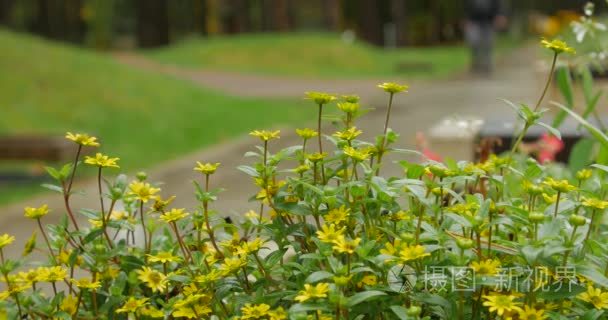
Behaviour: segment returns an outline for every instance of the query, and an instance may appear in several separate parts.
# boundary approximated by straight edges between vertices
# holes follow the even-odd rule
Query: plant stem
[[[140,205],[139,209],[140,213],[140,216],[142,227],[144,238],[144,250],[147,254],[148,252],[148,240],[144,214],[143,202],[144,201],[140,200]]]
[[[322,137],[322,133],[321,128],[322,130],[321,124],[322,116],[323,104],[319,104],[318,115],[317,129],[318,133],[318,141],[319,153],[323,155]],[[326,184],[325,178],[324,165],[325,164],[321,163],[321,172],[322,184]]]
[[[562,192],[558,191],[557,196],[557,198],[555,206],[554,214],[554,218],[557,217],[558,209],[560,201],[561,193]]]
[[[534,111],[536,112],[540,106],[545,96],[552,79],[554,72],[556,64],[558,53],[554,53],[553,59],[548,78],[542,93],[540,97],[535,106]]]
[[[385,121],[383,132],[383,137],[382,137],[378,152],[377,165],[378,167],[376,171],[376,175],[380,175],[380,167],[385,150],[387,138],[387,135],[392,105],[394,94],[395,93],[390,93],[387,111]]]

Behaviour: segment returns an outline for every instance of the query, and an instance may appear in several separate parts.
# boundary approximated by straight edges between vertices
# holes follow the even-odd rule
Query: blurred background
[[[169,184],[167,176],[181,177],[176,172],[191,172],[192,162],[178,163],[188,155],[210,156],[202,151],[211,146],[226,145],[223,156],[239,159],[245,150],[237,148],[234,141],[254,129],[303,126],[312,122],[315,110],[303,98],[303,91],[318,90],[340,94],[359,93],[367,107],[382,110],[386,97],[375,87],[376,83],[393,80],[412,84],[412,97],[399,100],[411,110],[396,118],[394,128],[406,128],[405,144],[422,148],[426,145],[425,137],[414,138],[414,132],[427,128],[447,114],[483,107],[488,112],[494,112],[483,101],[511,95],[527,99],[535,93],[538,37],[564,37],[572,22],[580,20],[587,0],[520,0],[504,1],[501,14],[508,19],[497,31],[494,54],[499,72],[485,80],[469,76],[470,54],[465,39],[468,15],[465,0],[65,0],[0,0],[0,180],[0,206],[22,207],[22,203],[43,190],[39,184],[48,182],[44,167],[68,163],[74,155],[74,148],[62,138],[66,131],[87,132],[100,138],[103,152],[119,158],[123,172],[162,167],[160,179]],[[607,9],[605,1],[595,1],[595,12],[598,16]],[[84,180],[93,173],[83,169]],[[221,162],[225,159],[199,159]]]

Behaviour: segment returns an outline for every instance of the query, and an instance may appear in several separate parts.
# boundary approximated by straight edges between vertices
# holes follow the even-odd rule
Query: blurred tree
[[[328,30],[339,31],[343,28],[343,19],[342,0],[328,0],[324,2],[325,8],[325,17]]]
[[[407,44],[406,32],[405,31],[407,27],[406,12],[406,0],[392,0],[391,4],[392,22],[394,23],[395,31],[395,42],[396,46],[403,46]]]
[[[138,42],[141,47],[153,47],[169,44],[169,30],[168,11],[167,0],[137,0],[137,38]]]
[[[206,0],[205,5],[205,33],[210,36],[222,33],[221,16],[221,4],[220,0]]]
[[[383,28],[380,20],[378,1],[374,0],[359,0],[358,13],[358,32],[364,40],[376,45],[383,45]]]
[[[89,46],[99,49],[107,49],[111,47],[114,34],[114,28],[115,6],[116,0],[86,0],[85,4],[82,10],[82,17],[86,23],[87,27],[87,35],[86,39]]]
[[[246,0],[231,0],[227,16],[227,27],[230,33],[237,33],[246,32],[250,31],[251,23],[251,2]]]

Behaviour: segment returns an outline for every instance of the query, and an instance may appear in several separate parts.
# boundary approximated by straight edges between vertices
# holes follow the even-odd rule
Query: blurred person
[[[507,25],[508,20],[505,14],[505,10],[503,0],[465,0],[465,14],[466,18],[465,25],[465,34],[466,40],[470,47],[472,55],[471,68],[473,73],[478,74],[489,75],[493,68],[493,51],[495,31],[504,29]]]

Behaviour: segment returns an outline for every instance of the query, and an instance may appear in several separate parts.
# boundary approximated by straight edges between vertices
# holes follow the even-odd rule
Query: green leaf
[[[608,148],[608,137],[601,131],[581,117],[575,112],[560,104],[555,102],[550,102],[560,108],[566,112],[584,126],[594,138],[598,140],[604,147]]]
[[[376,297],[386,295],[386,293],[379,291],[372,290],[370,291],[366,291],[360,292],[348,298],[346,305],[350,307],[354,306],[362,302],[367,301]]]
[[[411,317],[407,315],[407,309],[401,306],[399,306],[395,305],[390,307],[391,309],[400,320],[409,320],[413,319]]]
[[[259,175],[258,171],[254,168],[249,166],[243,165],[241,165],[236,168],[250,176],[254,177],[258,177]]]
[[[592,161],[591,158],[594,144],[593,140],[586,138],[580,140],[575,143],[569,156],[568,166],[572,172],[575,172],[582,169],[588,165]]]
[[[48,189],[52,191],[57,192],[63,194],[63,189],[59,186],[51,184],[41,184],[41,187]]]
[[[546,129],[554,136],[561,140],[561,134],[559,130],[547,124],[542,122],[538,122],[537,124]]]
[[[316,271],[308,276],[306,280],[307,283],[313,283],[329,278],[334,276],[334,274],[326,271]]]
[[[601,97],[603,93],[603,92],[600,91],[588,101],[585,109],[582,115],[582,117],[586,119],[595,109],[599,100]]]
[[[584,266],[577,266],[576,269],[577,275],[581,275],[584,276],[595,283],[605,288],[608,288],[608,278],[603,275],[602,273],[591,267],[583,265]]]
[[[565,100],[566,107],[571,110],[573,107],[574,102],[573,99],[572,82],[570,73],[569,68],[564,67],[557,69],[556,74],[556,81],[558,88]],[[563,122],[566,116],[566,111],[560,111],[555,117],[553,123],[553,127],[558,128]]]

